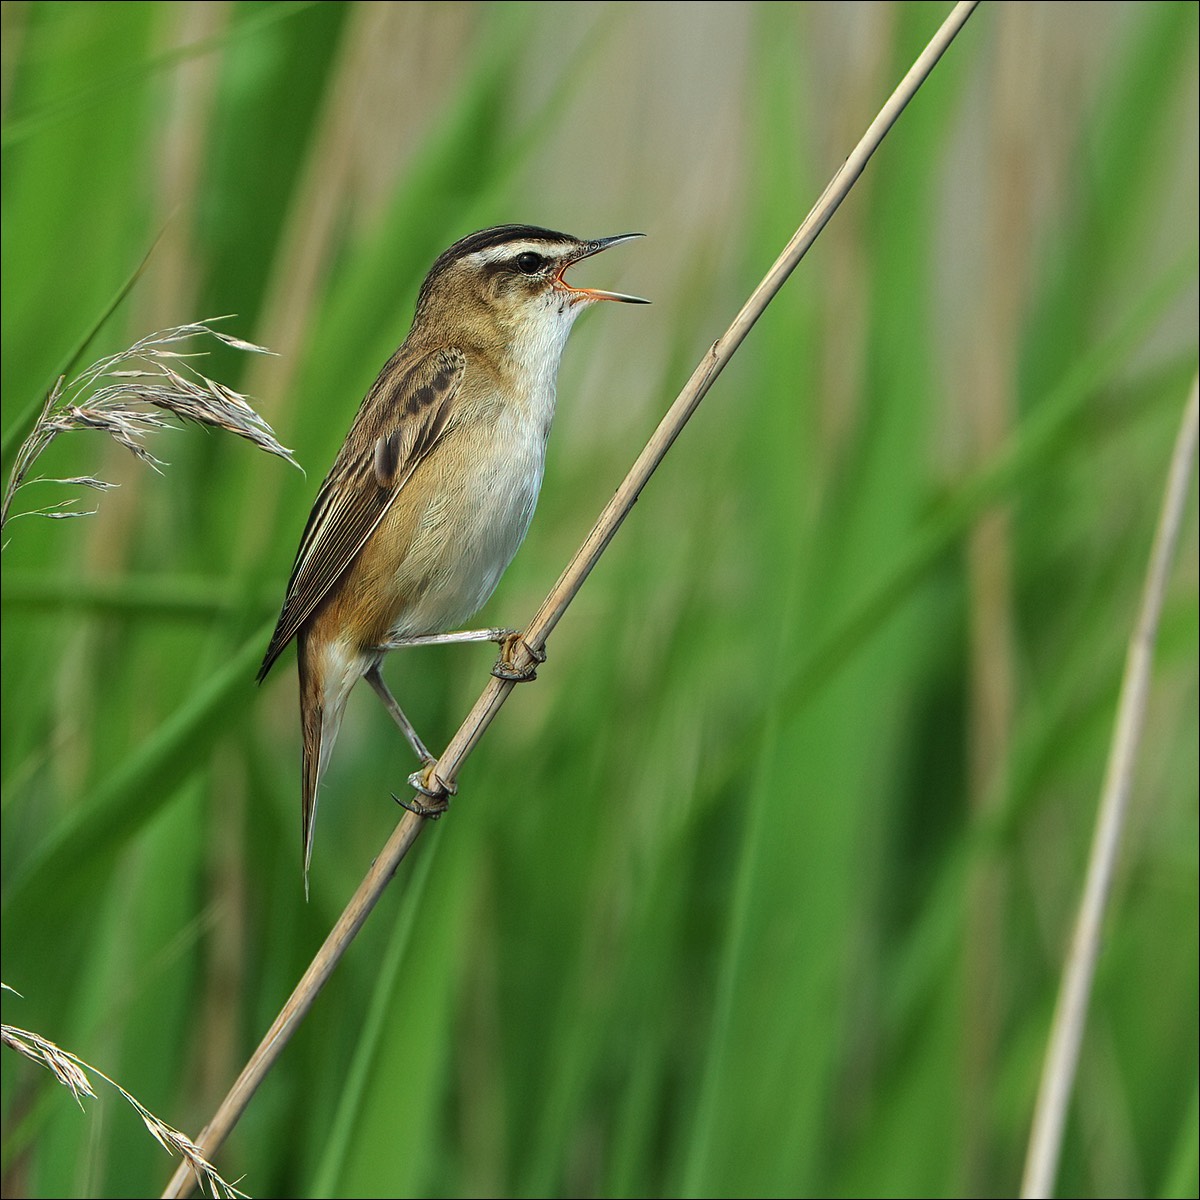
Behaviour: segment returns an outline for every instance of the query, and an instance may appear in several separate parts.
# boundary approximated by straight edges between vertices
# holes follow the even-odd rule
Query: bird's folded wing
[[[453,346],[410,359],[402,349],[389,361],[363,402],[350,433],[316,499],[297,553],[282,611],[258,676],[261,681],[284,648],[341,576],[401,492],[412,473],[445,431],[465,368],[465,355]]]

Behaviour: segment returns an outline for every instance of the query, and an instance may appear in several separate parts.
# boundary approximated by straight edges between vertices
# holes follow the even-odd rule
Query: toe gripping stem
[[[409,776],[408,782],[417,794],[411,799],[402,798],[393,794],[393,798],[401,807],[415,815],[436,820],[449,809],[449,797],[457,793],[457,786],[441,779],[436,773],[437,761],[430,758],[422,768]],[[423,803],[418,796],[428,797],[431,801],[430,805]]]
[[[490,673],[497,678],[515,683],[533,681],[537,676],[537,666],[546,661],[546,654],[544,650],[536,649],[523,639],[521,632],[513,632],[503,639],[499,656]],[[515,660],[522,649],[532,661],[530,666],[518,667]]]

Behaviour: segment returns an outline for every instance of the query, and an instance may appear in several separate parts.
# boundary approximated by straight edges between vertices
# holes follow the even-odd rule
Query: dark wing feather
[[[394,502],[414,470],[443,434],[465,369],[465,355],[456,348],[442,349],[409,361],[403,346],[384,368],[363,403],[344,444],[315,501],[299,547],[279,619],[257,678],[261,681],[285,647],[339,579]]]

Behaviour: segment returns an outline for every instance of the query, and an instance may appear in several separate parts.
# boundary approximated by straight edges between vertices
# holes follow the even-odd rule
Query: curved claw
[[[416,815],[433,819],[440,817],[449,808],[449,797],[457,793],[457,785],[448,783],[436,774],[437,761],[431,757],[423,764],[423,768],[411,774],[408,778],[408,782],[418,794],[429,798],[433,803],[426,805],[415,797],[411,800],[406,800],[394,795],[393,799],[402,807]]]
[[[502,680],[514,682],[528,682],[537,678],[537,666],[546,661],[546,653],[529,645],[523,638],[520,632],[514,632],[500,642],[501,652],[491,671],[492,675]],[[524,649],[533,660],[535,665],[525,668],[516,667],[514,659],[520,648]]]
[[[441,806],[426,805],[415,799],[408,799],[392,794],[392,798],[398,805],[414,815],[432,820],[436,820],[447,811],[449,806],[448,801],[444,797]]]

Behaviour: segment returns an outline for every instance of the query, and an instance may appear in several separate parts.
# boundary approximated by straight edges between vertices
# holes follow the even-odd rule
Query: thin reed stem
[[[1102,927],[1129,805],[1136,760],[1147,709],[1155,643],[1170,570],[1181,529],[1196,460],[1200,404],[1200,374],[1193,381],[1172,456],[1137,620],[1131,635],[1084,888],[1056,1006],[1036,1104],[1021,1191],[1022,1198],[1050,1197],[1057,1173],[1067,1113],[1076,1072],[1101,940]]]

